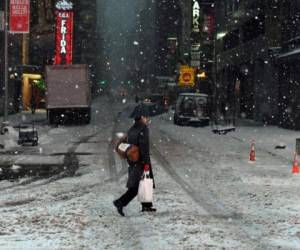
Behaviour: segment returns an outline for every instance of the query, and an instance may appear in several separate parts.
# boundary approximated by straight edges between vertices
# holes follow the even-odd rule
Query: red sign
[[[54,64],[58,65],[63,64],[72,64],[73,54],[73,18],[74,14],[72,10],[72,3],[65,1],[59,1],[56,5],[57,10],[56,13],[56,49],[54,61]]]
[[[192,77],[191,73],[184,73],[182,77],[182,78],[185,82],[189,82],[190,81]]]
[[[10,0],[10,17],[9,22],[10,32],[13,33],[29,33],[30,13],[30,0]]]
[[[204,15],[204,21],[203,32],[205,32],[209,34],[210,35],[212,35],[215,30],[215,19],[213,15],[214,14],[210,14],[208,15]]]

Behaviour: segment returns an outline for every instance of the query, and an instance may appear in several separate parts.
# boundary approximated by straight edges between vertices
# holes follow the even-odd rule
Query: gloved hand
[[[149,164],[145,164],[144,167],[144,172],[150,171],[150,167]]]

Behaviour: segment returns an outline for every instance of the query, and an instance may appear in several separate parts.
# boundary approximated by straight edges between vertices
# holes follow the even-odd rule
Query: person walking
[[[149,130],[147,126],[149,119],[149,114],[148,110],[144,108],[140,105],[138,109],[136,109],[133,115],[132,115],[135,121],[132,127],[128,130],[127,139],[127,143],[136,145],[139,149],[140,156],[138,162],[132,162],[127,159],[128,165],[129,163],[128,172],[127,191],[118,199],[113,202],[114,206],[116,207],[118,212],[121,216],[125,216],[123,209],[125,207],[133,200],[138,193],[139,182],[142,176],[144,171],[150,171],[150,178],[154,179],[153,178],[153,174],[150,157],[149,134]],[[141,203],[142,207],[142,212],[154,212],[157,210],[153,206],[152,202],[147,203]],[[155,187],[155,184],[152,186]]]

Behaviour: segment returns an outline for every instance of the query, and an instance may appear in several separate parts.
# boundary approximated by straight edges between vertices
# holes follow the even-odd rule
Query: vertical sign
[[[204,19],[203,32],[205,32],[209,34],[210,35],[212,35],[215,31],[215,19],[213,14],[206,14],[205,16],[204,14]]]
[[[192,19],[192,32],[199,33],[200,31],[200,19],[199,21],[200,17],[200,6],[198,1],[197,0],[193,0]]]
[[[9,21],[10,33],[29,33],[30,13],[30,0],[10,0],[10,17]]]
[[[200,66],[200,11],[201,13],[200,6],[198,0],[193,0],[192,6],[192,35],[191,33],[192,38],[191,51],[190,50],[191,58],[190,64],[192,67],[196,67],[199,68]]]
[[[178,45],[177,38],[173,37],[175,38],[168,38],[167,41],[169,53],[174,55],[175,53],[176,55]]]
[[[56,48],[54,62],[55,65],[64,64],[72,64],[73,56],[73,18],[74,14],[73,9],[73,2],[65,0],[61,0],[56,3],[55,7],[56,9],[55,13],[56,17]]]

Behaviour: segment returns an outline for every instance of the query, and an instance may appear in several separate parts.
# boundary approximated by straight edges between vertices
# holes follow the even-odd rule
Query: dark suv
[[[153,111],[153,114],[150,115],[158,115],[167,112],[169,107],[168,104],[168,98],[161,94],[151,94],[147,96],[146,96],[143,101],[144,103],[148,103],[152,106],[151,110]]]
[[[189,124],[206,126],[209,125],[210,119],[210,104],[208,96],[209,95],[197,93],[181,93],[178,97],[176,102],[174,118],[174,124],[179,125]]]

